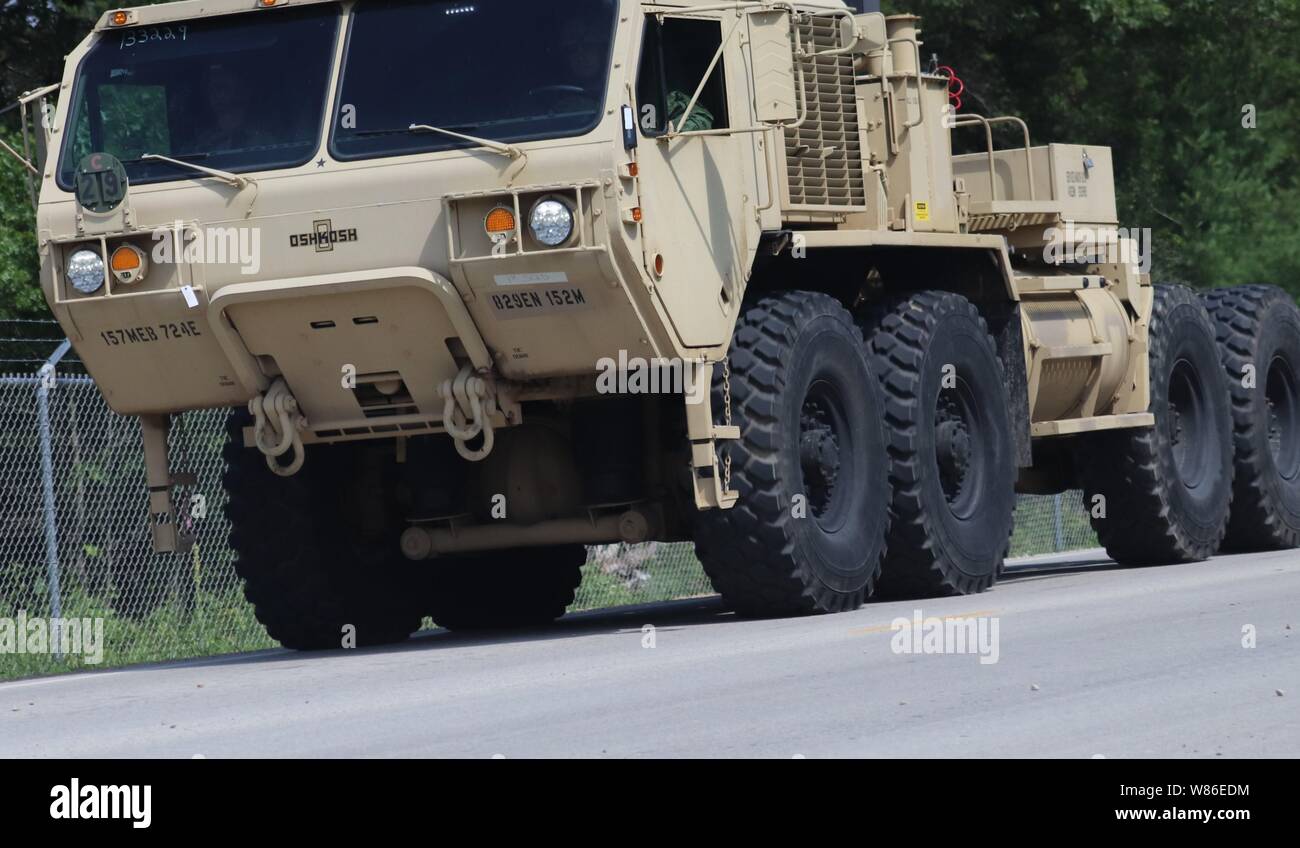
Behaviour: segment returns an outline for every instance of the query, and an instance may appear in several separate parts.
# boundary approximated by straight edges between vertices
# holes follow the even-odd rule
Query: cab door
[[[731,23],[717,15],[646,15],[637,78],[638,160],[644,261],[659,300],[683,347],[704,348],[725,344],[732,331],[757,240],[753,178],[754,140],[751,134],[729,134],[723,131],[748,124],[749,116],[734,95],[745,90],[738,45],[734,32],[712,72],[708,71]],[[687,116],[686,108],[708,72],[708,78],[695,106]]]

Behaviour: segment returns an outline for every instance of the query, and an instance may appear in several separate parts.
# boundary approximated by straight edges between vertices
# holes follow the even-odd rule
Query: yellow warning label
[[[930,219],[930,208],[928,202],[919,201],[914,204],[915,208],[915,219],[919,222],[928,222]]]

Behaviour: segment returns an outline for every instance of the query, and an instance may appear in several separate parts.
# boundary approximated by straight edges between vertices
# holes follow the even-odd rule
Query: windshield
[[[497,141],[513,142],[584,135],[595,128],[603,114],[618,0],[566,0],[562,3],[539,2],[524,4],[514,0],[363,0],[354,10],[330,150],[339,159],[380,157],[474,146],[469,142],[429,133],[408,133],[411,124],[426,124]]]
[[[322,4],[104,32],[80,65],[58,176],[59,186],[70,191],[78,163],[91,152],[106,152],[122,160],[132,184],[195,178],[193,170],[160,161],[139,161],[144,154],[159,154],[220,170],[246,172],[304,165],[318,150],[339,16],[337,4]]]

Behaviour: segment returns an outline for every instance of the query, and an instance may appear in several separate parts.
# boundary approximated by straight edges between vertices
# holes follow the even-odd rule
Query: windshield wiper
[[[430,132],[469,142],[480,148],[506,156],[512,160],[527,159],[526,153],[520,148],[514,145],[483,138],[457,131],[459,129],[473,129],[473,126],[459,127],[455,129],[442,128],[424,124],[412,124],[404,129],[373,130],[358,132],[355,136],[362,137],[405,133]]]
[[[362,138],[389,135],[409,134],[413,131],[411,126],[405,127],[356,131],[352,133],[352,137]],[[478,129],[478,125],[457,125],[445,128],[445,129],[461,133]]]
[[[223,181],[241,190],[250,185],[256,185],[255,181],[250,178],[200,165],[193,162],[161,155],[145,153],[137,161],[159,161],[199,172]],[[189,155],[186,159],[206,159],[210,154],[205,153]]]

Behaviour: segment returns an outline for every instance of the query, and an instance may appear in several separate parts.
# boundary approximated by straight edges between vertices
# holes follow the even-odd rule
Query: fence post
[[[1063,520],[1062,503],[1062,494],[1056,494],[1053,499],[1054,537],[1055,552],[1059,553],[1064,550]]]
[[[56,366],[70,348],[70,342],[65,340],[41,368],[37,385],[37,405],[42,474],[44,521],[47,567],[52,622],[61,622],[61,595],[58,552],[58,535],[52,449],[52,436],[49,407],[49,395],[51,388],[56,382]],[[52,645],[56,659],[63,660],[62,640],[53,628],[51,634]]]

